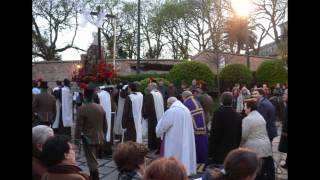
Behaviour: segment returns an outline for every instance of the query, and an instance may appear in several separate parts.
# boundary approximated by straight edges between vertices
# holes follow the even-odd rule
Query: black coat
[[[279,145],[279,149],[278,149],[280,152],[287,153],[288,149],[288,104],[285,109],[285,113],[282,126],[282,131],[280,140]]]
[[[239,147],[241,139],[242,133],[242,119],[240,115],[232,109],[232,107],[221,106],[214,114],[211,125],[211,131],[209,139],[209,155],[212,159],[211,163],[218,164],[222,164],[226,156],[230,151]]]

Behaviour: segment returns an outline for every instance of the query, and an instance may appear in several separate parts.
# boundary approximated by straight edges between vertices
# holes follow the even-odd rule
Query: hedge
[[[180,86],[182,81],[183,81],[188,85],[186,86],[190,86],[193,79],[199,80],[203,80],[206,82],[206,86],[209,91],[211,91],[215,85],[215,76],[206,64],[198,62],[192,61],[187,61],[174,65],[173,67],[170,71],[167,79],[174,83],[177,87]]]
[[[145,74],[138,74],[123,76],[119,76],[119,79],[122,81],[130,81],[128,82],[139,81],[144,80],[144,79],[152,77],[153,78],[167,78],[168,74],[166,74],[168,73],[164,74],[149,73]]]
[[[225,67],[224,67],[220,73],[221,89],[226,90],[227,88],[231,88],[233,87],[235,83],[250,85],[253,79],[252,73],[245,65],[241,64],[230,64]]]
[[[285,69],[285,64],[280,60],[275,59],[273,60],[267,60],[262,63],[258,68],[256,72],[256,79],[258,84],[266,84],[270,87],[275,86],[277,82],[278,83],[285,83],[287,82],[288,74],[286,67]]]

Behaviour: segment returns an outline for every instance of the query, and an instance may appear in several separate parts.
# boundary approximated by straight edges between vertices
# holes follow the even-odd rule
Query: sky
[[[92,34],[97,32],[97,28],[94,24],[87,23],[86,26],[82,27],[79,26],[78,29],[77,34],[74,41],[74,45],[86,51],[93,41],[93,36]],[[86,53],[84,52],[73,49],[69,49],[59,54],[62,56],[62,60],[66,61],[75,60],[80,60],[80,55]],[[57,43],[57,47],[63,47],[66,43],[71,42],[74,32],[72,31],[63,31],[65,32],[60,32],[59,37]],[[273,42],[273,39],[268,36],[262,41],[262,45],[267,44]],[[172,59],[171,55],[167,54],[168,57],[164,56],[161,58],[165,58]],[[145,51],[142,47],[141,52],[141,54],[145,54]],[[83,20],[81,15],[80,17],[79,15],[79,23]],[[256,31],[257,37],[262,32]],[[191,52],[191,55],[194,55],[198,52]],[[269,32],[272,34],[272,31]],[[280,28],[279,31],[277,32],[280,32]]]

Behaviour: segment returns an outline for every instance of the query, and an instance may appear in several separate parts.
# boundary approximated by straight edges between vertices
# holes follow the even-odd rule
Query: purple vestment
[[[203,109],[199,101],[197,100],[192,96],[190,97],[189,97],[184,101],[184,105],[191,111],[195,136],[196,153],[197,159],[197,163],[206,163],[208,156],[208,138],[205,120],[205,117]]]

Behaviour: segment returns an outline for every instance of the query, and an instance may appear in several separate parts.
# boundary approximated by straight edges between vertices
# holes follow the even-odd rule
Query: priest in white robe
[[[55,132],[55,134],[62,134],[66,135],[71,136],[71,129],[73,122],[73,95],[70,89],[70,82],[68,79],[64,79],[64,85],[61,89],[61,114],[60,118],[55,120],[52,126]]]
[[[156,131],[157,137],[161,137],[164,142],[164,157],[169,157],[173,156],[176,158],[185,166],[188,176],[192,174],[196,174],[196,170],[197,166],[196,161],[196,156],[195,141],[194,132],[191,113],[188,108],[184,106],[181,102],[174,97],[170,97],[168,100],[168,106],[170,106],[158,123],[156,127]]]

